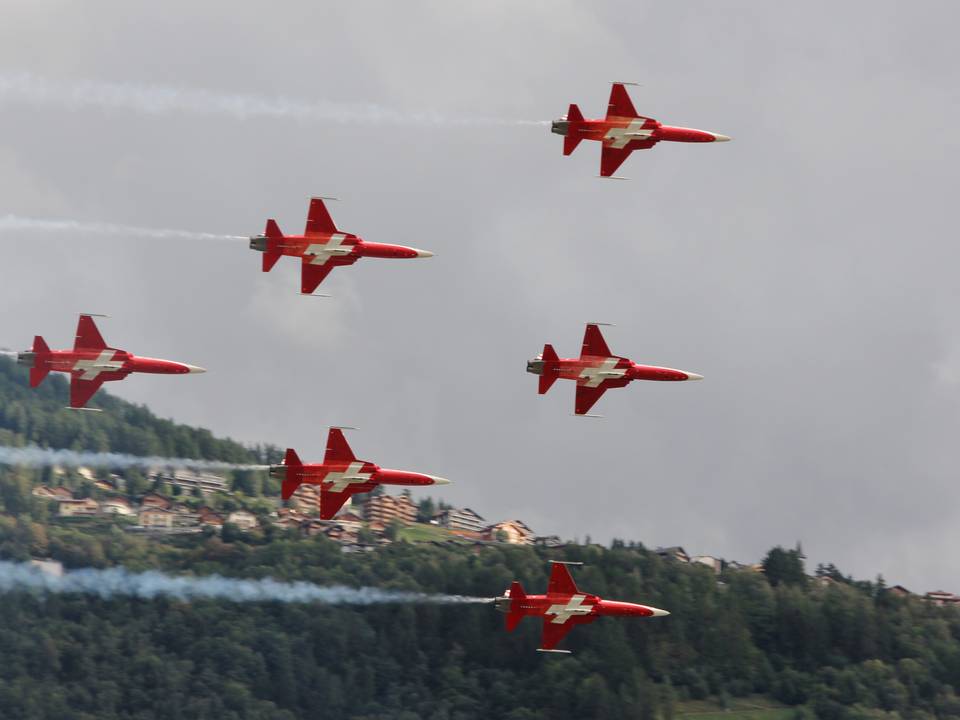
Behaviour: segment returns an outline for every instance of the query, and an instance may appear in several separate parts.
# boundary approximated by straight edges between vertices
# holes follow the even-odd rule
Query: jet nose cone
[[[188,365],[184,364],[187,369],[187,372],[191,374],[204,373],[206,372],[206,369],[198,366]]]
[[[652,607],[650,608],[653,617],[660,617],[667,616],[671,614],[670,612],[662,609]]]
[[[714,142],[728,142],[732,140],[732,138],[728,136],[716,133],[711,133],[714,137]]]
[[[415,249],[416,257],[421,258],[426,258],[433,257],[434,253],[430,251],[418,249]]]
[[[691,381],[695,381],[702,380],[703,376],[699,374],[694,373],[686,372],[687,380]]]
[[[432,481],[432,485],[447,485],[452,484],[450,480],[445,478],[434,476],[428,476]]]

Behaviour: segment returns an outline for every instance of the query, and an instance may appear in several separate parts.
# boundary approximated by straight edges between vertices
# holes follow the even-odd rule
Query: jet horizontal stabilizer
[[[79,407],[65,406],[65,409],[78,411],[95,412],[99,413],[104,411],[102,409],[85,407]]]
[[[575,413],[571,415],[573,415],[576,417],[597,418],[601,419],[605,417],[605,416],[597,414],[583,413],[579,414]]]
[[[619,176],[611,175],[607,176],[599,175],[595,177],[604,179],[617,180],[630,180],[632,179],[625,176]]]
[[[572,654],[572,651],[568,650],[560,649],[553,649],[537,648],[537,652],[545,653],[568,654]]]
[[[550,562],[553,564],[565,565],[580,566],[584,565],[584,562],[580,561],[571,561],[551,560]]]

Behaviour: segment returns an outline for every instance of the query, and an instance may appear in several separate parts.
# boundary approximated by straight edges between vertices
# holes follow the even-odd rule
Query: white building
[[[434,516],[434,520],[442,527],[452,530],[465,530],[481,533],[487,526],[485,520],[470,508],[449,508],[438,513]]]
[[[189,493],[198,489],[203,495],[218,492],[227,492],[226,478],[209,473],[197,472],[186,469],[178,469],[172,472],[157,472],[148,477],[152,480],[161,479],[170,485],[178,487]]]
[[[243,530],[251,530],[258,528],[258,522],[255,515],[245,510],[238,510],[229,514],[226,521],[235,525]]]
[[[713,570],[718,575],[722,569],[722,561],[718,558],[706,555],[701,555],[697,556],[690,557],[690,564],[701,564],[706,566]]]

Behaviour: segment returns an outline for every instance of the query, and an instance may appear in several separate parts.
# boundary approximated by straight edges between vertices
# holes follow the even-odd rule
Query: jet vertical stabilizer
[[[302,467],[302,463],[295,450],[288,448],[285,455],[283,465],[285,472],[282,482],[281,495],[284,500],[289,499],[302,483],[301,471]]]
[[[545,394],[556,380],[559,376],[559,357],[551,344],[545,344],[541,358],[543,363],[540,377],[538,390],[539,394]]]
[[[282,249],[278,246],[282,243],[283,235],[278,225],[274,219],[267,219],[264,235],[266,241],[262,259],[262,272],[269,272],[276,263],[282,256]]]

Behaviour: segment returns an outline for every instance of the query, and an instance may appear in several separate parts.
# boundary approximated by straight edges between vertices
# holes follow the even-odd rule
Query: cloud
[[[183,359],[211,370],[191,384],[133,377],[110,390],[171,416],[249,441],[268,441],[319,458],[327,422],[359,425],[358,452],[385,465],[435,472],[455,480],[442,497],[495,519],[520,516],[540,532],[607,540],[614,535],[752,561],[773,545],[803,541],[812,563],[831,560],[848,572],[918,587],[950,586],[960,561],[929,551],[956,542],[955,438],[960,422],[951,386],[960,250],[952,239],[956,138],[941,125],[959,111],[951,62],[958,8],[942,1],[918,10],[892,1],[798,8],[750,3],[498,3],[467,9],[428,2],[326,6],[297,1],[269,10],[218,3],[137,8],[121,17],[107,8],[74,7],[17,6],[0,29],[0,62],[65,90],[87,83],[186,90],[160,112],[84,104],[65,114],[65,98],[0,102],[0,214],[254,235],[271,216],[285,228],[300,226],[311,194],[333,194],[346,200],[332,209],[338,226],[369,239],[428,248],[438,255],[421,264],[368,260],[335,271],[324,285],[332,300],[299,298],[296,268],[283,263],[267,275],[244,244],[73,235],[56,230],[0,236],[10,251],[0,270],[0,298],[8,308],[1,344],[20,348],[34,334],[69,339],[77,310],[108,312],[110,341],[135,352]],[[590,116],[604,113],[610,79],[640,80],[632,93],[637,109],[662,121],[730,134],[734,143],[660,147],[632,156],[622,169],[631,182],[597,181],[599,149],[590,142],[563,158],[559,139],[542,127],[407,122],[419,112],[455,118],[539,119],[559,116],[574,101]],[[692,386],[646,383],[605,394],[594,422],[571,417],[573,388],[562,382],[541,398],[523,363],[549,341],[564,355],[576,354],[585,320],[616,321],[608,337],[612,349],[641,362],[687,368],[707,377]],[[223,98],[292,99],[308,108],[386,109],[385,123],[240,111]],[[216,112],[184,110],[184,99],[215,100]],[[39,53],[35,28],[48,39]]]

